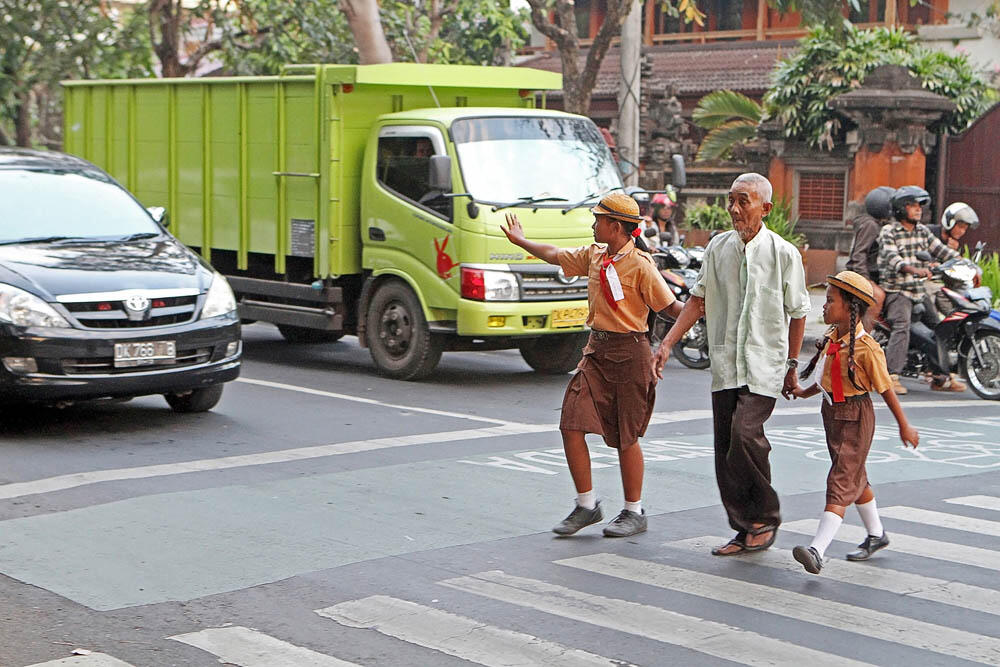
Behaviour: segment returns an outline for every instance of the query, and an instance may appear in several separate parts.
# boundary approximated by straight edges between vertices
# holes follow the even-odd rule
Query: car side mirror
[[[153,206],[146,209],[151,218],[158,224],[165,229],[169,227],[169,217],[165,208],[161,206]]]
[[[430,189],[446,193],[450,193],[452,189],[451,174],[451,160],[449,156],[445,155],[434,155],[429,158],[429,165],[428,184]]]
[[[686,186],[686,172],[683,154],[674,154],[671,156],[672,166],[672,177],[671,181],[673,186],[678,189],[682,188]]]

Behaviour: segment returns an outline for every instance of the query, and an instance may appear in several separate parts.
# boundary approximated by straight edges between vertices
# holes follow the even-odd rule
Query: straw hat
[[[640,216],[638,203],[629,195],[619,192],[614,192],[604,196],[600,201],[598,205],[591,209],[591,212],[596,215],[605,215],[622,222],[631,223],[639,223],[644,219]]]
[[[827,281],[829,285],[835,286],[857,297],[869,306],[874,305],[875,301],[872,285],[868,279],[853,271],[844,270],[838,273],[836,276],[830,275]]]

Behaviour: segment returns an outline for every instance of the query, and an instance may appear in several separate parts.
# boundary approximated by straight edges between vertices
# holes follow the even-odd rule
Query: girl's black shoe
[[[812,574],[819,574],[823,566],[823,562],[817,550],[813,547],[796,546],[793,550],[793,556],[795,560],[802,564],[806,571]]]
[[[858,549],[847,554],[846,559],[852,561],[861,561],[869,559],[873,554],[889,545],[889,538],[884,530],[883,535],[879,537],[869,535],[862,543],[858,545]]]

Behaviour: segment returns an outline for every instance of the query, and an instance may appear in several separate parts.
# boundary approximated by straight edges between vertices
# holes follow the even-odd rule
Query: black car
[[[221,398],[223,383],[239,376],[241,350],[240,329],[234,296],[224,277],[167,232],[157,209],[145,210],[132,195],[105,172],[82,159],[60,153],[0,148],[0,403],[31,401],[54,403],[97,398],[163,394],[175,412],[195,412],[211,409]]]

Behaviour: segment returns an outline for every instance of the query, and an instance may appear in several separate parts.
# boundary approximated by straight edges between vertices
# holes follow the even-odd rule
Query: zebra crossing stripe
[[[218,657],[220,662],[245,667],[357,667],[355,663],[345,661],[298,646],[286,642],[249,628],[238,626],[207,629],[201,631],[174,636],[169,638],[200,649]]]
[[[894,506],[885,508],[878,508],[881,516],[939,527],[992,536],[1000,536],[1000,522],[905,506]]]
[[[984,509],[1000,511],[1000,498],[991,496],[981,495],[973,495],[969,496],[947,499],[943,501],[947,503],[957,504]]]
[[[102,653],[91,653],[87,655],[67,657],[27,666],[30,667],[135,667],[129,663],[124,662],[113,657]]]
[[[538,580],[509,575],[501,571],[488,571],[438,582],[447,587],[563,617],[670,644],[746,665],[805,664],[815,667],[867,664],[794,644],[721,623],[682,614],[662,608],[624,600],[594,595]]]
[[[963,659],[994,665],[1000,663],[1000,639],[986,636],[835,601],[817,598],[792,591],[648,561],[634,559],[613,554],[604,553],[558,560],[557,564],[723,602],[865,636]]]
[[[404,600],[379,595],[357,600],[349,601],[315,611],[319,615],[350,627],[372,629],[384,634],[472,662],[494,667],[540,665],[558,667],[601,665],[608,667],[630,664],[617,660],[613,660],[523,633],[499,628],[476,620]]]
[[[939,559],[959,564],[973,566],[1000,572],[1000,552],[954,543],[921,538],[890,531],[890,550],[928,558]],[[811,536],[815,534],[818,523],[816,519],[806,519],[781,524],[781,530]],[[838,539],[858,544],[867,537],[866,531],[861,527],[844,525],[838,530]]]
[[[825,562],[822,572],[822,578],[927,600],[994,615],[1000,615],[1000,591],[891,569],[860,566],[841,559],[830,558]],[[793,560],[790,550],[773,548],[741,559],[748,567],[759,566],[802,573],[802,566]],[[726,538],[706,536],[664,543],[666,546],[704,554],[713,546],[725,542]]]

